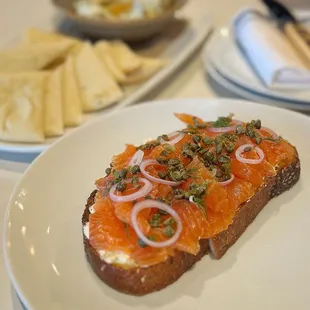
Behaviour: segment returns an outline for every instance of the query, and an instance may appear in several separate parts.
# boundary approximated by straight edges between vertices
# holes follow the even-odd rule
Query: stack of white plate
[[[310,90],[273,90],[266,87],[254,72],[246,58],[236,43],[231,30],[228,28],[222,28],[216,31],[211,39],[206,45],[202,55],[205,68],[209,75],[219,84],[236,94],[240,96],[253,101],[305,112],[310,110]]]

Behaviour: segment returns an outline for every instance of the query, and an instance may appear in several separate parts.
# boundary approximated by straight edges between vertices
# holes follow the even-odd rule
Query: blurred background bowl
[[[126,41],[137,41],[149,38],[163,31],[165,27],[175,19],[175,13],[183,7],[187,2],[187,0],[174,0],[172,6],[163,13],[158,16],[151,18],[146,18],[134,20],[135,19],[118,19],[112,20],[101,17],[86,17],[77,14],[74,7],[74,2],[77,0],[52,0],[52,2],[65,16],[67,18],[76,25],[79,31],[85,34],[95,38],[120,39]]]

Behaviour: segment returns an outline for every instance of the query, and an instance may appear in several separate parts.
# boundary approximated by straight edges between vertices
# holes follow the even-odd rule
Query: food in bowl
[[[127,19],[132,20],[148,18],[154,18],[160,15],[173,6],[174,0],[79,0],[75,2],[74,6],[77,14],[82,16],[91,17],[105,18],[110,19]]]

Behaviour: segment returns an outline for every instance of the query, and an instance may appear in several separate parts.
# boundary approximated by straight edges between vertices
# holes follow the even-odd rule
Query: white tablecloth
[[[17,0],[0,0],[1,9],[0,12],[0,47],[16,40],[26,27],[45,25],[55,21],[55,11],[52,7],[49,0],[29,0],[25,1]],[[216,96],[227,97],[238,97],[208,80],[203,70],[201,61],[198,52],[171,80],[168,86],[155,93],[149,95],[147,99],[179,98],[200,97],[212,97]],[[34,157],[30,155],[17,155],[4,153],[0,153],[0,240],[3,240],[3,221],[6,205],[14,186]],[[221,26],[228,22],[231,16],[240,8],[252,4],[258,5],[257,1],[237,0],[228,1],[224,0],[211,1],[207,0],[189,0],[190,4],[189,9],[199,10],[199,1],[209,1],[209,12],[213,19],[215,26]],[[0,310],[17,310],[21,309],[15,295],[11,291],[11,286],[5,270],[3,255],[3,249],[1,246],[0,251]],[[310,8],[310,6],[307,0],[284,0],[284,2],[300,8],[305,7]],[[12,160],[16,162],[8,162]]]

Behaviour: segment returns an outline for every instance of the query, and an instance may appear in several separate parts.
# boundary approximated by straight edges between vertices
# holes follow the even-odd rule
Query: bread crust
[[[121,292],[133,295],[143,295],[160,290],[173,283],[179,278],[207,253],[211,251],[213,256],[217,259],[221,258],[226,252],[238,239],[259,213],[267,204],[270,199],[279,195],[293,186],[299,180],[300,174],[300,161],[296,154],[296,159],[293,163],[277,172],[277,175],[269,179],[257,192],[252,198],[241,206],[236,215],[232,224],[224,231],[210,239],[200,240],[200,252],[196,255],[192,255],[184,252],[176,251],[174,255],[165,261],[146,268],[137,267],[126,269],[116,265],[109,264],[101,260],[98,253],[92,246],[87,238],[83,235],[86,256],[92,268],[99,278],[111,287]],[[82,219],[83,227],[89,220],[89,207],[93,205],[95,196],[97,191],[95,190],[91,194],[87,201],[86,207]]]

